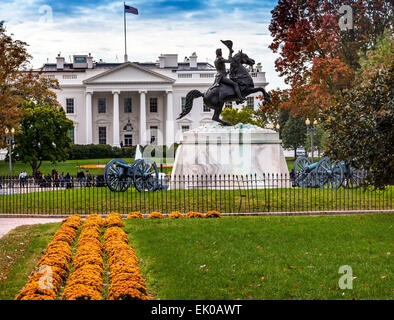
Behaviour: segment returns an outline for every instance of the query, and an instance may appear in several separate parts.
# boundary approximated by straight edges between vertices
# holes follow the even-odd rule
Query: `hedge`
[[[136,150],[136,146],[119,148],[120,147],[113,147],[109,145],[99,144],[93,144],[85,145],[73,144],[68,152],[69,156],[69,160],[91,159],[114,158],[135,158]],[[154,146],[150,145],[142,146],[142,152],[146,151],[150,157],[158,157],[162,156],[164,159],[168,153],[169,156],[174,156],[177,148],[179,144],[175,143],[169,148],[165,146]]]
[[[117,147],[113,147],[109,145],[97,144],[81,145],[75,144],[68,150],[69,156],[69,160],[90,159],[113,158],[134,158],[135,156],[136,147],[127,147],[121,148]]]

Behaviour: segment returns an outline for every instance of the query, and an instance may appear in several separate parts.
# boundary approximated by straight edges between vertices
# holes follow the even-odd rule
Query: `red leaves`
[[[280,0],[272,13],[272,19],[269,29],[273,38],[270,48],[275,52],[279,52],[280,56],[275,62],[275,66],[280,75],[285,77],[285,83],[291,84],[290,97],[287,107],[292,110],[293,115],[307,115],[316,114],[327,109],[337,98],[341,98],[342,91],[352,87],[354,80],[354,74],[358,67],[359,53],[364,52],[375,42],[379,34],[383,33],[384,26],[388,25],[389,13],[393,6],[386,2],[379,0],[370,5],[370,1],[362,0],[352,2],[353,14],[353,25],[358,27],[350,32],[344,32],[340,30],[338,22],[340,16],[339,9],[344,3],[340,0],[311,0],[307,1],[287,0]]]

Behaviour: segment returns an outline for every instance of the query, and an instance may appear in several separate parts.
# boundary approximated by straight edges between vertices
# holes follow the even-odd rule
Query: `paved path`
[[[0,238],[1,238],[10,231],[15,228],[22,225],[42,224],[47,223],[56,222],[60,222],[65,219],[63,218],[24,218],[20,217],[12,218],[2,218],[1,216],[0,221]]]

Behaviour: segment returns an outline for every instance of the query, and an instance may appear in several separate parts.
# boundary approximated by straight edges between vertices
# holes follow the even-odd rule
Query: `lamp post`
[[[311,139],[311,152],[312,164],[314,161],[314,145],[313,141],[314,133],[315,135],[317,129],[316,128],[316,124],[317,126],[318,122],[315,118],[311,126],[311,122],[308,117],[305,122],[305,123],[307,127],[307,135],[310,135]]]
[[[12,127],[10,131],[7,127],[5,130],[5,131],[7,143],[9,144],[9,167],[10,181],[9,186],[11,187],[13,186],[12,181],[12,145],[14,141],[14,139],[15,129],[13,128]]]
[[[269,126],[269,128],[273,130],[275,127],[278,131],[280,128],[279,122],[277,125],[276,123],[276,127],[272,122]]]

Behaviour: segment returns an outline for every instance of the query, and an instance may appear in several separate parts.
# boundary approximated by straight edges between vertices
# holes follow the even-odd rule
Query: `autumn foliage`
[[[29,64],[32,57],[28,53],[26,48],[28,44],[19,40],[14,40],[11,35],[6,34],[4,23],[0,21],[0,144],[4,139],[4,129],[5,127],[18,129],[18,125],[23,115],[23,111],[21,107],[23,101],[33,102],[42,105],[59,105],[56,99],[56,94],[53,89],[59,89],[58,81],[41,77],[40,72],[33,72]]]
[[[356,72],[359,67],[360,53],[364,53],[375,44],[378,38],[390,24],[390,17],[392,13],[392,5],[389,1],[377,0],[372,2],[367,0],[279,0],[278,4],[272,12],[272,19],[269,29],[273,38],[270,48],[281,56],[275,62],[276,70],[285,78],[285,82],[291,86],[289,93],[289,100],[286,104],[287,108],[291,109],[293,114],[311,118],[319,117],[320,112],[325,110],[334,103],[343,98],[344,91],[352,87]],[[339,8],[344,5],[350,5],[353,12],[353,29],[341,31],[339,24],[340,15]]]

